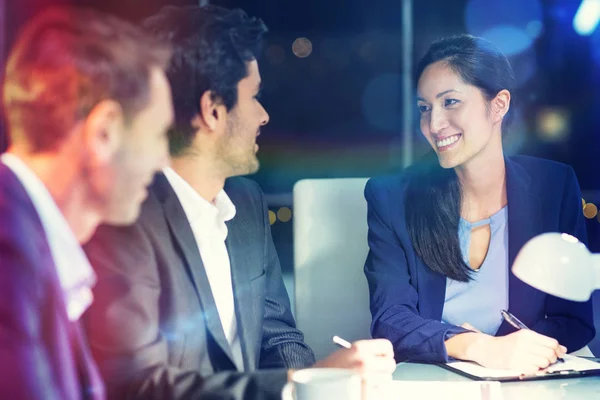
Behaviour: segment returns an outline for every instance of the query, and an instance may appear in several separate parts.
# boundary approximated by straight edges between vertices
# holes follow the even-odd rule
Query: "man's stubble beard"
[[[255,141],[248,145],[242,142],[240,135],[242,128],[236,117],[231,116],[227,123],[226,132],[224,138],[219,147],[219,158],[223,163],[225,168],[228,170],[226,174],[228,177],[252,174],[259,170],[260,164],[255,151]]]

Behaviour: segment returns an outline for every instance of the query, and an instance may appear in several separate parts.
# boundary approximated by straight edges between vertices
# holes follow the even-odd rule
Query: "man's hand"
[[[393,373],[396,367],[393,348],[391,342],[385,339],[375,339],[371,340],[363,340],[354,342],[349,349],[341,349],[333,353],[326,358],[317,362],[314,366],[316,368],[341,368],[353,370],[357,372],[361,375],[363,386],[363,399],[374,398],[370,393],[378,391],[387,383],[391,381]]]

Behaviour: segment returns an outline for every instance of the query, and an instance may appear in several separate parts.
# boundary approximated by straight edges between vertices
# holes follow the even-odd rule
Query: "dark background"
[[[402,10],[400,0],[303,0],[211,0],[212,4],[244,8],[249,14],[260,16],[270,28],[267,45],[261,59],[261,70],[266,87],[264,101],[272,119],[260,138],[262,169],[255,177],[268,194],[289,193],[297,180],[310,177],[369,176],[394,169],[401,165],[400,152],[390,150],[401,144],[401,32]],[[510,15],[500,15],[489,23],[502,26],[520,19],[536,14],[542,29],[525,52],[510,57],[521,85],[514,95],[521,117],[521,124],[508,134],[505,141],[508,154],[518,152],[562,161],[573,166],[584,191],[600,190],[600,182],[596,172],[600,163],[600,146],[595,145],[596,132],[600,126],[600,106],[596,93],[599,75],[600,31],[590,37],[579,36],[572,27],[572,20],[579,4],[579,0],[503,0]],[[198,4],[198,0],[0,0],[5,9],[4,38],[0,51],[10,47],[17,29],[26,19],[48,4],[74,4],[87,5],[137,21],[152,14],[165,4]],[[454,33],[469,32],[481,34],[481,29],[469,22],[469,4],[488,3],[482,0],[417,0],[413,7],[414,41],[414,63],[433,39]],[[299,37],[309,38],[313,52],[306,58],[295,57],[291,44]],[[564,127],[558,134],[545,132],[537,126],[548,116],[559,117]],[[415,158],[428,148],[414,126]],[[479,19],[490,20],[488,7],[470,13]],[[536,6],[540,9],[538,13],[528,11]],[[515,44],[521,40],[508,37]]]

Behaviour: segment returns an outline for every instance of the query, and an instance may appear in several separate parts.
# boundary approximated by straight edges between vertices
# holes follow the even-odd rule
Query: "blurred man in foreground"
[[[79,318],[93,300],[91,289],[97,279],[79,243],[89,240],[99,223],[129,224],[135,221],[153,175],[168,164],[167,130],[173,119],[170,89],[163,70],[170,56],[169,47],[149,37],[133,26],[108,15],[78,8],[53,8],[39,14],[22,31],[9,57],[3,89],[4,108],[11,147],[0,158],[0,316],[0,394],[7,399],[104,399],[104,388],[79,325]]]

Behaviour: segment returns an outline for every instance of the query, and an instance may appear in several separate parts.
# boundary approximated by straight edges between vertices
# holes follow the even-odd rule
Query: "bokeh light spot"
[[[465,9],[465,19],[467,31],[474,35],[484,37],[499,46],[507,56],[517,54],[531,47],[534,39],[540,36],[543,29],[542,21],[543,15],[540,0],[504,0],[500,1],[480,0],[470,0]]]
[[[591,219],[595,218],[598,214],[598,209],[596,205],[592,203],[587,203],[585,206],[583,211],[584,215],[587,219]]]
[[[290,208],[288,207],[282,207],[278,210],[277,215],[278,219],[282,222],[288,222],[291,220],[292,216],[292,212]]]
[[[371,125],[380,129],[390,131],[394,131],[401,128],[401,77],[397,74],[383,74],[373,79],[366,87],[362,99],[362,108],[364,116]]]
[[[295,55],[300,58],[305,58],[309,56],[312,52],[313,48],[312,43],[309,39],[302,37],[295,40],[292,45],[292,50]]]
[[[570,116],[567,110],[556,108],[548,108],[539,112],[537,116],[537,131],[540,138],[547,142],[560,142],[565,140],[570,134]]]

